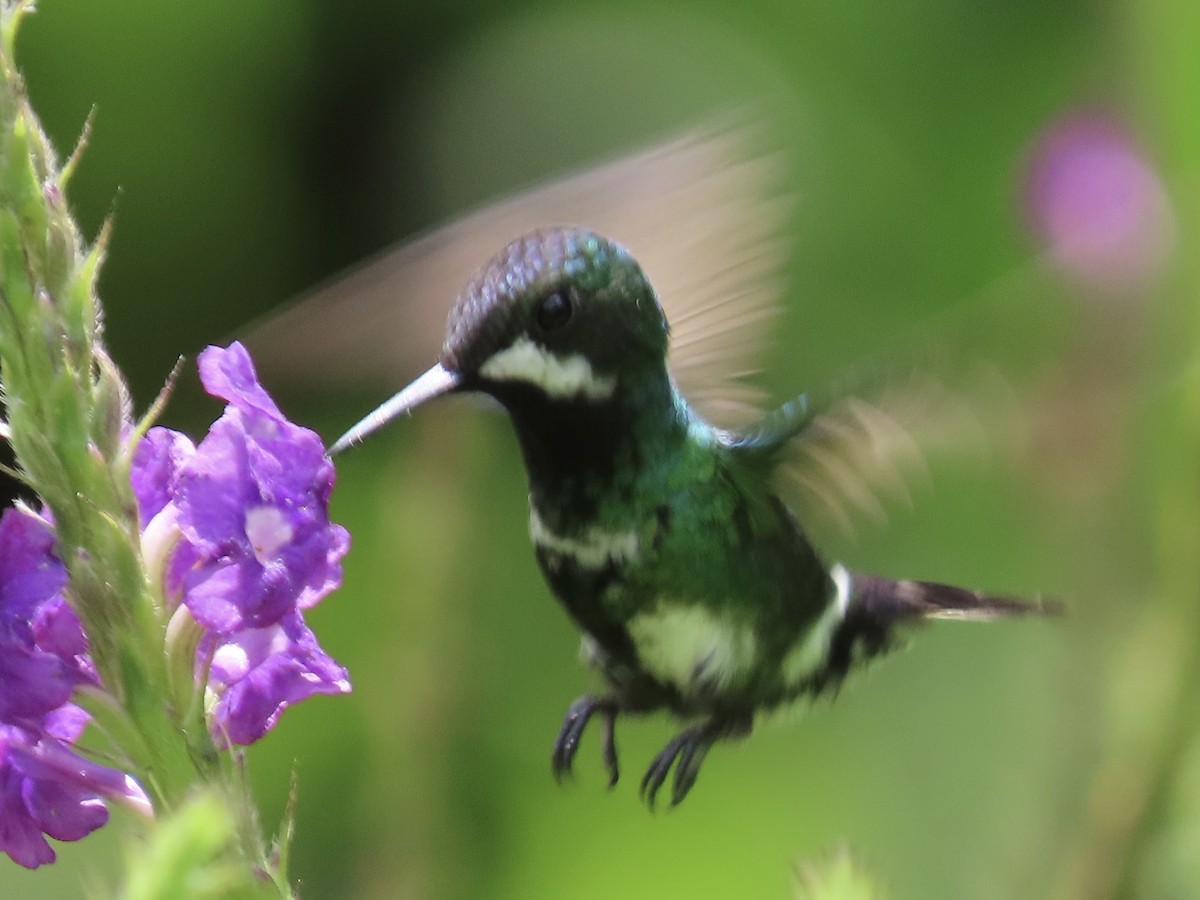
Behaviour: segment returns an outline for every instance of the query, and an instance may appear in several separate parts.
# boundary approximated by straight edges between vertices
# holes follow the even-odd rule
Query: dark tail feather
[[[1060,602],[1038,596],[1028,601],[988,595],[975,591],[935,582],[893,580],[854,572],[851,576],[850,612],[857,607],[868,617],[890,625],[904,621],[931,618],[988,621],[1006,617],[1026,615],[1057,616],[1063,612]]]
[[[837,687],[852,668],[893,649],[899,642],[896,626],[919,623],[927,619],[951,619],[985,621],[1023,615],[1058,616],[1064,611],[1058,601],[1037,597],[1028,601],[988,595],[966,589],[933,582],[894,580],[858,573],[850,573],[848,596],[845,614],[832,635],[826,667],[813,681],[816,692]]]

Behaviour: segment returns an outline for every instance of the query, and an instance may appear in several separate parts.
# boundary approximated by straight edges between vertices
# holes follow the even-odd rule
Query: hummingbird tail
[[[1027,601],[990,595],[941,583],[906,580],[894,580],[861,573],[849,573],[845,612],[832,633],[824,667],[814,680],[816,693],[837,688],[850,670],[895,648],[900,642],[899,627],[918,624],[929,619],[948,619],[986,621],[1024,615],[1053,616],[1061,614],[1062,606],[1058,601],[1037,597]]]
[[[930,619],[951,619],[983,621],[1022,615],[1056,616],[1062,613],[1061,603],[1038,596],[1028,601],[984,594],[980,592],[935,582],[889,579],[855,572],[851,577],[851,612],[858,610],[867,617],[881,623],[895,624],[907,621]]]

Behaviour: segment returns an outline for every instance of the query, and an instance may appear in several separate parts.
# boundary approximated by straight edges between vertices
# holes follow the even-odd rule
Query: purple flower
[[[347,672],[322,652],[300,615],[341,583],[340,560],[350,545],[347,530],[329,522],[327,510],[335,473],[318,435],[287,420],[257,381],[250,357],[236,342],[227,349],[208,347],[199,358],[200,377],[207,392],[228,402],[224,413],[197,447],[167,429],[153,429],[136,449],[132,474],[149,559],[165,546],[171,547],[171,560],[165,567],[165,594],[180,600],[205,633],[197,652],[197,669],[214,701],[210,706],[210,728],[220,742],[251,743],[271,728],[284,708],[315,693],[341,693],[349,690]]]
[[[202,382],[209,393],[229,401],[226,410],[178,473],[177,498],[180,528],[197,555],[197,565],[185,575],[184,599],[199,623],[223,633],[272,625],[293,609],[311,607],[341,582],[340,560],[349,547],[346,530],[330,523],[326,512],[335,473],[317,434],[288,422],[258,383],[247,352],[236,342],[229,349],[209,348],[199,358]]]
[[[227,349],[209,348],[200,357],[201,380],[209,393],[227,401],[226,411],[199,445],[168,429],[152,428],[135,450],[130,471],[149,574],[160,583],[167,613],[192,620],[204,630],[198,642],[183,642],[206,696],[210,729],[220,745],[252,743],[272,728],[285,708],[315,694],[348,692],[348,673],[323,652],[301,614],[341,583],[340,559],[348,549],[348,532],[328,521],[327,508],[335,472],[317,435],[287,421],[258,383],[247,352],[236,343]],[[89,721],[86,712],[68,701],[78,685],[99,685],[79,619],[63,597],[68,575],[55,553],[51,523],[27,508],[12,508],[0,515],[0,850],[31,869],[56,858],[47,838],[77,841],[108,821],[107,801],[120,801],[150,815],[149,798],[129,775],[85,759],[71,748]]]
[[[141,527],[145,529],[149,523],[173,498],[179,469],[195,452],[195,446],[185,435],[162,427],[151,428],[135,449],[132,465],[132,483],[138,506]]]
[[[21,865],[31,869],[55,861],[55,853],[43,835],[62,841],[77,841],[108,822],[107,800],[121,801],[147,815],[152,811],[147,796],[129,775],[84,759],[68,747],[83,729],[87,716],[81,710],[68,704],[47,717],[41,730],[0,723],[0,849]]]
[[[350,685],[347,671],[325,654],[298,612],[292,612],[276,624],[262,628],[247,629],[225,636],[210,633],[200,647],[203,654],[212,653],[208,686],[218,697],[213,713],[228,741],[237,744],[253,743],[274,726],[285,708],[315,694],[349,693]]]
[[[87,724],[87,714],[68,702],[75,685],[97,682],[80,622],[61,594],[67,582],[66,570],[53,553],[54,537],[48,523],[26,508],[8,508],[0,518],[0,849],[21,865],[32,868],[54,860],[55,854],[43,835],[66,841],[78,840],[108,821],[104,798],[122,800],[148,809],[148,800],[134,781],[123,773],[85,760],[69,749]]]
[[[1170,207],[1163,186],[1126,129],[1110,118],[1096,113],[1074,113],[1052,124],[1039,138],[1029,161],[1025,185],[1025,208],[1030,229],[1046,246],[1056,264],[1081,282],[1095,288],[1124,291],[1145,283],[1159,268],[1171,246],[1173,230]]]
[[[60,594],[67,581],[66,569],[53,553],[54,537],[47,523],[27,508],[8,508],[0,518],[0,723],[28,725],[36,728],[44,716],[66,703],[77,683],[95,680],[79,620]]]

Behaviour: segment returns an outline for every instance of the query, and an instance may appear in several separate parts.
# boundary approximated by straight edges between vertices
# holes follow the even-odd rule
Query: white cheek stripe
[[[539,548],[563,556],[569,557],[582,567],[589,569],[599,569],[611,562],[622,563],[636,559],[639,549],[639,537],[636,531],[609,532],[596,528],[590,528],[578,537],[564,537],[549,531],[535,509],[531,508],[529,528],[532,541]]]
[[[486,378],[497,381],[520,381],[540,387],[547,395],[557,398],[583,397],[594,400],[604,400],[613,396],[616,386],[616,378],[596,375],[587,359],[579,354],[561,357],[545,349],[526,337],[522,337],[510,346],[494,354],[480,368],[480,374]]]

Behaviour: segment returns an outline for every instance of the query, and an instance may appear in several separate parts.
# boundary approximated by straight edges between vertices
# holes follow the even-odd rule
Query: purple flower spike
[[[183,587],[185,601],[200,624],[222,633],[272,625],[293,609],[310,607],[341,583],[340,560],[349,547],[346,529],[330,523],[326,512],[335,472],[316,433],[288,422],[257,382],[247,352],[237,342],[226,350],[209,347],[200,357],[201,378],[208,393],[227,399],[230,405],[180,471],[176,501],[180,511],[179,524],[198,561],[185,576]]]
[[[1025,191],[1026,214],[1030,228],[1062,269],[1090,287],[1125,292],[1144,283],[1157,271],[1173,244],[1173,225],[1168,199],[1159,178],[1140,152],[1128,131],[1114,120],[1096,113],[1078,113],[1062,118],[1045,130],[1038,140],[1027,171]]]
[[[229,742],[243,745],[255,742],[274,726],[284,708],[314,695],[346,693],[351,689],[347,671],[324,653],[297,611],[266,628],[246,629],[225,637],[209,636],[200,651],[213,653],[208,686],[219,698],[212,712],[215,733],[226,736]]]
[[[258,383],[247,352],[237,343],[227,349],[209,348],[200,357],[201,378],[208,392],[227,401],[225,412],[198,447],[177,432],[155,427],[136,447],[131,464],[131,485],[138,505],[143,558],[169,614],[192,618],[204,631],[197,646],[192,638],[177,643],[204,682],[209,726],[219,744],[251,744],[273,727],[284,709],[312,695],[349,692],[347,671],[323,652],[301,614],[341,583],[340,561],[349,548],[348,532],[328,520],[327,509],[335,473],[316,434],[289,422]],[[54,553],[55,540],[50,521],[26,508],[12,508],[0,515],[0,851],[30,869],[55,861],[49,840],[78,841],[108,821],[107,801],[121,802],[148,816],[153,812],[148,796],[129,775],[88,760],[72,748],[88,722],[87,713],[68,701],[78,685],[99,684],[80,622],[64,597],[68,573]]]

